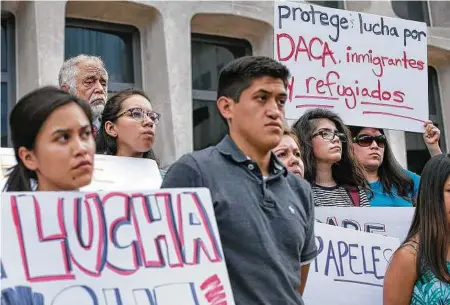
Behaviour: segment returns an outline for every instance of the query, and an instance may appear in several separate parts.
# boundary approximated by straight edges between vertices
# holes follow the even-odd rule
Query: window
[[[427,25],[430,25],[430,20],[428,6],[428,1],[402,1],[392,0],[391,2],[393,10],[398,17],[405,19],[413,20],[427,23]]]
[[[13,15],[2,12],[1,15],[1,121],[0,125],[1,141],[1,147],[6,147],[11,146],[11,141],[9,133],[9,114],[15,103],[15,34],[14,30],[15,24]]]
[[[138,29],[132,26],[125,26],[121,25],[83,20],[83,21],[68,18],[66,21],[65,34],[65,59],[82,54],[100,56],[105,63],[109,76],[109,81],[108,88],[109,92],[117,92],[127,88],[141,86],[140,74],[140,38]]]
[[[191,47],[192,53],[192,75],[193,97],[193,117],[194,139],[194,150],[199,150],[209,146],[217,144],[227,132],[228,127],[223,120],[216,106],[216,96],[218,77],[220,71],[226,64],[235,59],[247,55],[251,55],[251,46],[247,41],[243,40],[193,34]]]
[[[440,144],[439,142],[442,151],[446,151],[445,135],[444,134],[445,129],[443,123],[441,103],[437,71],[432,67],[428,67],[428,92],[429,114],[430,120],[441,130]],[[407,160],[408,169],[419,174],[421,173],[426,162],[431,158],[424,142],[422,134],[407,132],[405,134],[406,138]]]
[[[344,5],[343,1],[307,1],[310,3],[327,7],[338,9],[344,9]]]

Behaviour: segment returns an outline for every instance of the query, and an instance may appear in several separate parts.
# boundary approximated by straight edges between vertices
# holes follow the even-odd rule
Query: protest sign
[[[378,305],[382,304],[383,285],[384,277],[390,258],[399,245],[399,240],[395,238],[357,231],[316,223],[315,227],[316,243],[318,247],[319,253],[315,260],[311,263],[308,278],[303,297],[306,304],[360,305]]]
[[[423,132],[423,122],[428,119],[427,40],[427,27],[425,23],[330,8],[303,3],[282,1],[274,4],[274,50],[275,58],[288,67],[292,75],[288,83],[288,100],[285,106],[287,120],[296,120],[309,108],[327,108],[339,114],[347,125],[367,126],[419,132]]]
[[[87,193],[69,192],[3,193],[1,205],[1,227],[2,233],[1,270],[2,305],[7,297],[15,304],[25,304],[33,298],[35,305],[164,305],[189,305],[234,304],[209,190],[202,189],[175,189],[136,193]]]
[[[81,191],[110,191],[120,189],[125,189],[129,191],[147,189],[159,189],[162,183],[162,177],[155,161],[147,158],[116,157],[115,156],[95,154],[93,178],[91,184],[82,188]],[[16,161],[13,149],[7,148],[0,148],[0,181],[1,189],[6,181],[7,170],[16,164]]]
[[[320,222],[331,225],[344,227],[346,228],[389,236],[398,238],[402,241],[406,238],[414,213],[415,208],[401,207],[373,207],[369,208],[351,207],[346,208],[340,207],[315,207],[315,218]]]

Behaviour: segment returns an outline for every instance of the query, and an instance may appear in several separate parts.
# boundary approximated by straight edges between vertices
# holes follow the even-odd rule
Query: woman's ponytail
[[[23,163],[19,161],[12,169],[11,173],[9,175],[5,186],[3,191],[10,192],[22,192],[33,191],[31,187],[31,172],[25,167]]]

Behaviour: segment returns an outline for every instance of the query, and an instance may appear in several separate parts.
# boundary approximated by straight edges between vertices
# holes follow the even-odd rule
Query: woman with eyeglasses
[[[152,149],[155,140],[156,132],[155,128],[160,119],[160,113],[153,111],[151,103],[148,97],[143,91],[136,89],[126,89],[116,94],[109,99],[106,104],[102,116],[102,124],[96,137],[97,153],[111,155],[127,157],[148,158],[157,161]]]
[[[385,135],[382,129],[353,126],[349,128],[353,137],[353,148],[356,156],[365,169],[366,178],[372,191],[373,195],[370,199],[370,205],[376,207],[410,207],[414,205],[414,201],[417,196],[420,179],[418,175],[402,168],[396,159],[392,151]],[[433,125],[431,121],[425,121],[425,127],[424,140],[432,156],[440,154],[439,142],[440,132],[438,128]]]
[[[342,207],[357,206],[369,206],[369,201],[366,194],[369,190],[367,182],[364,175],[363,169],[353,154],[353,150],[349,141],[350,137],[350,133],[338,115],[326,109],[317,108],[308,111],[302,116],[297,121],[293,126],[293,130],[299,139],[301,154],[304,164],[304,178],[311,183],[314,199],[315,206],[338,206]]]

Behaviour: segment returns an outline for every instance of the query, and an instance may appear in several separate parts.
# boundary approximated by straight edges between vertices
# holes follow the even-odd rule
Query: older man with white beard
[[[104,64],[100,57],[94,56],[90,56],[82,54],[64,61],[59,73],[59,84],[60,88],[77,96],[87,101],[91,106],[94,118],[94,136],[101,125],[101,116],[107,100],[108,73],[107,72]]]

